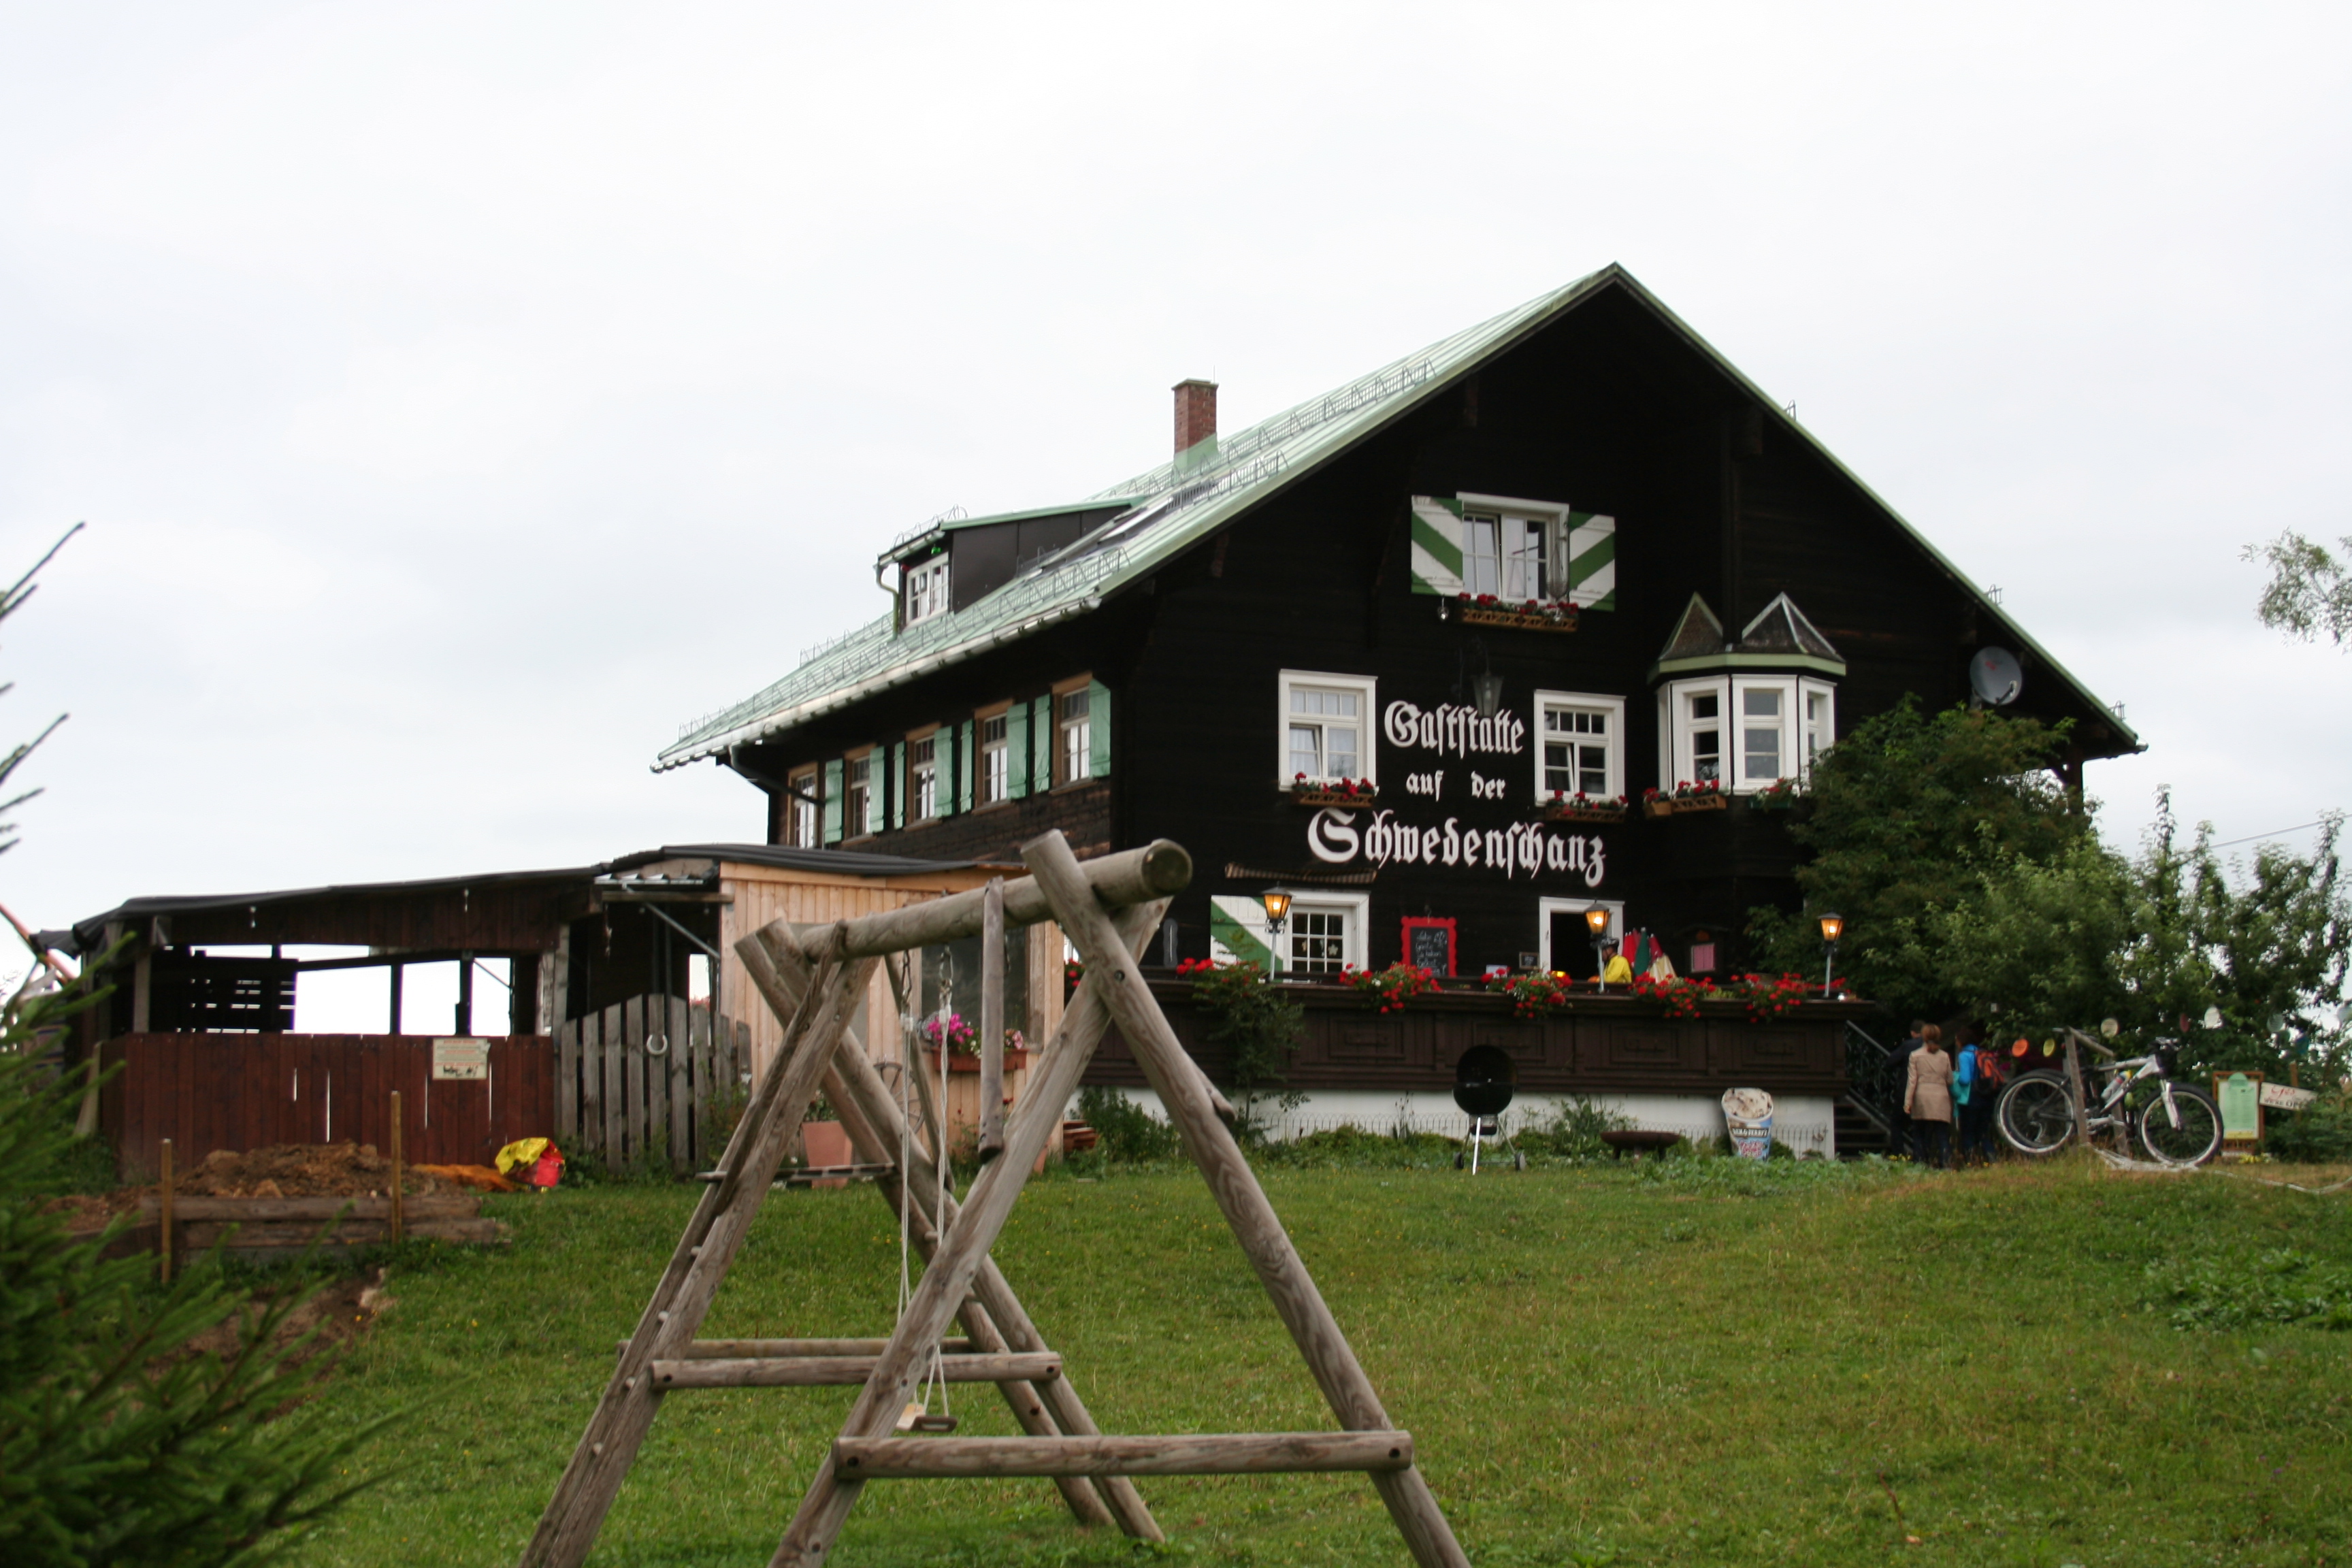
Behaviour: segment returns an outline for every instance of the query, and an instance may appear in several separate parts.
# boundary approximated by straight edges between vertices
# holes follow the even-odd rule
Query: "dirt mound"
[[[270,1146],[242,1152],[214,1151],[175,1183],[175,1192],[182,1195],[238,1197],[389,1196],[391,1189],[392,1163],[373,1146],[345,1142],[337,1144]],[[457,1192],[457,1185],[413,1165],[404,1173],[403,1191],[412,1195]]]

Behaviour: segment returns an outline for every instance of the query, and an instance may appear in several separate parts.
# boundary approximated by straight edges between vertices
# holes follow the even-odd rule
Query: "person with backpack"
[[[1983,1045],[1974,1026],[1963,1026],[1959,1032],[1961,1044],[1955,1062],[1953,1095],[1957,1110],[1958,1148],[1958,1162],[1963,1168],[1973,1163],[1989,1167],[1992,1160],[1992,1121],[1995,1100],[2007,1075],[1997,1053]]]

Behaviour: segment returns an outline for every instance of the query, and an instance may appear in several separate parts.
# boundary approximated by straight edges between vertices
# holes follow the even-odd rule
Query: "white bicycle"
[[[2136,1140],[2154,1161],[2168,1165],[2194,1166],[2212,1158],[2223,1140],[2218,1104],[2203,1089],[2164,1077],[2166,1068],[2158,1054],[2118,1059],[2095,1046],[2109,1061],[2084,1064],[2084,1078],[2099,1079],[2096,1097],[2084,1120],[2094,1137],[2103,1131],[2121,1130],[2127,1140]],[[2044,1068],[2020,1075],[2004,1087],[1996,1103],[1995,1121],[2003,1140],[2022,1154],[2040,1156],[2058,1152],[2074,1136],[2077,1128],[2075,1098],[2064,1075]]]

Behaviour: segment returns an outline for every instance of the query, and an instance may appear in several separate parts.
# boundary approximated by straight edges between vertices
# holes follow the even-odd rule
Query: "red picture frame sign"
[[[1402,951],[1404,962],[1413,963],[1449,978],[1456,975],[1457,946],[1456,921],[1454,918],[1408,917],[1402,920]],[[1437,938],[1442,933],[1444,961],[1442,964],[1428,962],[1428,958],[1435,956]]]

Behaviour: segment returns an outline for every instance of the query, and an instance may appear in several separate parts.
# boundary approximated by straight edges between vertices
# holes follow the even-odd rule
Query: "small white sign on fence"
[[[489,1043],[487,1039],[473,1037],[448,1037],[434,1039],[431,1077],[436,1080],[485,1080],[488,1076]]]
[[[2265,1109],[2298,1110],[2313,1103],[2317,1097],[2316,1091],[2264,1081],[2260,1088],[2260,1102]]]

